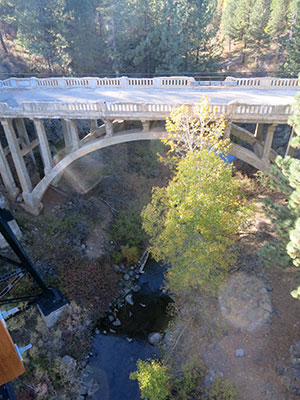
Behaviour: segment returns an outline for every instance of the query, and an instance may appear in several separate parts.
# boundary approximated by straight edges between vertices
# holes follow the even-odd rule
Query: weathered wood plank
[[[3,324],[0,319],[0,386],[12,380],[21,375],[26,371],[23,364],[19,357],[14,344],[9,333]]]

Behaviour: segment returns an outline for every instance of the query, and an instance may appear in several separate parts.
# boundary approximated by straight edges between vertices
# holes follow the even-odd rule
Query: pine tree
[[[268,35],[266,30],[270,14],[270,0],[256,0],[253,7],[250,17],[250,21],[249,28],[247,34],[249,42],[249,47],[254,50],[254,54],[256,66],[258,66],[258,61],[263,49],[268,45]]]
[[[261,47],[263,43],[266,46],[268,35],[266,29],[268,22],[270,14],[270,0],[256,0],[253,6],[250,17],[250,23],[248,31],[249,40],[253,43],[254,47]]]
[[[277,241],[272,243],[267,244],[261,253],[264,260],[268,263],[276,264],[282,267],[286,267],[292,264],[297,267],[300,267],[300,160],[292,157],[277,157],[276,162],[277,166],[273,166],[271,171],[272,185],[281,192],[287,195],[289,200],[287,205],[280,205],[268,200],[266,206],[267,213],[275,224],[276,230]],[[296,135],[290,144],[296,148],[300,148],[300,94],[298,94],[296,102],[294,106],[294,114],[290,121]]]
[[[76,73],[85,74],[97,73],[98,71],[96,59],[98,53],[102,46],[101,36],[96,33],[96,8],[97,2],[94,0],[66,0],[66,4],[64,12],[66,16],[65,27],[65,37],[67,44],[66,50],[70,57],[72,70]]]
[[[286,59],[282,69],[289,72],[291,76],[295,76],[295,73],[299,71],[300,67],[300,1],[298,1],[295,6],[296,7],[293,14],[293,19],[290,31],[290,40],[288,40],[286,50]]]
[[[245,53],[249,43],[249,36],[250,20],[253,7],[255,0],[228,0],[224,11],[223,20],[222,18],[224,30],[230,38],[237,42],[241,42],[244,48],[243,53],[243,63],[245,60]]]
[[[271,8],[271,12],[269,21],[266,30],[270,35],[272,39],[277,39],[285,33],[287,29],[287,18],[289,7],[289,0],[272,0],[270,8]]]
[[[17,29],[15,13],[15,9],[14,6],[13,1],[7,0],[0,0],[0,41],[3,49],[5,53],[8,53],[8,50],[6,46],[5,42],[3,38],[4,34],[9,34],[15,36]]]
[[[43,0],[15,0],[17,24],[18,24],[18,38],[22,45],[34,54],[45,57],[49,72],[53,72],[56,64],[64,67],[68,62],[65,50],[66,45],[66,41],[64,37],[64,26],[65,16],[63,12],[64,8],[64,0],[49,0],[46,2]]]

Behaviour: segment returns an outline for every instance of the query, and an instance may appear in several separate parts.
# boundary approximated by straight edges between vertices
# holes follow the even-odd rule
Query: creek
[[[137,381],[133,381],[129,379],[129,374],[137,369],[136,364],[138,359],[145,360],[149,358],[160,358],[160,353],[159,348],[151,345],[148,340],[148,335],[153,332],[164,332],[167,327],[170,318],[167,312],[168,306],[172,301],[169,296],[162,291],[163,283],[163,275],[165,268],[153,260],[149,260],[146,265],[144,274],[139,278],[138,283],[141,288],[139,292],[133,294],[133,306],[127,303],[117,311],[116,318],[121,322],[120,326],[109,325],[107,318],[100,321],[99,329],[100,333],[96,335],[93,341],[93,356],[88,364],[92,368],[94,377],[100,384],[100,388],[92,397],[93,400],[140,400],[140,394]],[[110,330],[116,331],[112,334]]]

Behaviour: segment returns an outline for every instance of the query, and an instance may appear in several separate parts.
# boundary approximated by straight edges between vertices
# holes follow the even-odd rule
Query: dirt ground
[[[274,235],[273,226],[262,210],[262,199],[268,196],[283,202],[284,198],[275,193],[259,192],[252,196],[257,208],[254,216],[239,241],[239,251],[238,270],[232,274],[217,298],[205,298],[194,294],[193,300],[194,305],[181,312],[181,316],[172,331],[175,342],[180,337],[172,354],[176,367],[196,354],[201,358],[209,369],[208,383],[218,377],[228,378],[237,386],[239,393],[239,400],[292,400],[300,397],[299,367],[297,363],[298,352],[295,356],[292,364],[291,349],[300,339],[300,303],[289,295],[295,284],[295,270],[280,270],[270,267],[266,268],[257,254],[265,240],[270,240]],[[237,349],[243,349],[243,356],[236,356]],[[224,301],[226,295],[231,298]]]

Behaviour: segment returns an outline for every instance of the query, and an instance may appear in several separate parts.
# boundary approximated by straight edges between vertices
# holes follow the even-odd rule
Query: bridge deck
[[[145,88],[141,89],[131,88],[126,89],[118,88],[73,88],[63,89],[59,88],[15,89],[7,89],[1,88],[0,93],[0,101],[8,104],[9,106],[18,108],[24,102],[31,101],[37,101],[74,103],[79,102],[84,103],[97,102],[116,102],[145,103],[184,104],[192,104],[200,100],[203,95],[208,96],[214,104],[226,104],[232,101],[236,101],[241,103],[269,105],[286,105],[291,104],[295,95],[295,90],[260,89],[238,88],[195,88],[161,89],[157,88],[153,89]]]

